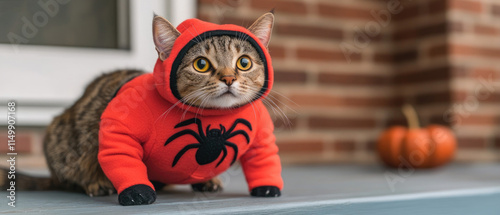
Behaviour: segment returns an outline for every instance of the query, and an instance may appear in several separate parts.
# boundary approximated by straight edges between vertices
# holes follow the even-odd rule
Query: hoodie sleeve
[[[128,89],[120,94],[111,101],[102,115],[100,124],[99,137],[99,147],[98,160],[105,174],[110,180],[119,193],[131,186],[139,184],[147,185],[154,189],[148,178],[147,169],[143,162],[144,152],[142,145],[149,139],[150,130],[148,120],[151,115],[149,111],[142,101],[142,98],[136,90],[132,89]]]
[[[275,142],[275,137],[273,133],[274,128],[273,123],[266,108],[262,104],[261,109],[261,119],[258,125],[259,130],[254,141],[247,152],[243,154],[240,160],[250,191],[254,188],[262,186],[276,186],[281,190],[283,187],[283,181],[281,175],[281,166],[280,159],[278,155],[278,148]]]

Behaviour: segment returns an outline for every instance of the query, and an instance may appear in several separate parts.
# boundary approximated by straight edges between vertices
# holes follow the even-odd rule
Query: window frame
[[[86,85],[94,78],[105,72],[120,69],[141,69],[147,71],[152,71],[157,58],[151,34],[152,30],[151,23],[153,12],[170,20],[173,25],[177,25],[183,20],[196,17],[196,0],[174,0],[170,1],[158,0],[130,0],[128,5],[130,13],[130,46],[130,50],[48,46],[0,44],[0,75],[4,81],[0,86],[0,104],[4,104],[6,108],[0,108],[0,115],[7,116],[7,102],[15,101],[17,105],[17,124],[25,126],[44,126],[49,124],[54,116],[61,113],[64,109],[68,107],[81,96]],[[7,120],[1,120],[0,125],[6,125]]]

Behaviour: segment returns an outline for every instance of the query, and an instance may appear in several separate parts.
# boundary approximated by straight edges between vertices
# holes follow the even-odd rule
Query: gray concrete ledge
[[[437,169],[420,171],[385,169],[378,166],[334,165],[326,166],[297,166],[285,167],[283,173],[285,184],[282,198],[254,198],[249,196],[243,174],[238,165],[220,176],[226,187],[222,193],[210,194],[192,193],[188,185],[179,185],[159,192],[157,200],[153,205],[125,207],[118,205],[116,195],[104,197],[89,197],[83,194],[54,191],[30,191],[18,192],[16,196],[16,208],[7,207],[7,198],[3,197],[0,206],[0,213],[55,214],[215,214],[496,214],[500,214],[500,164],[456,164]],[[6,196],[7,192],[0,192],[2,196]]]

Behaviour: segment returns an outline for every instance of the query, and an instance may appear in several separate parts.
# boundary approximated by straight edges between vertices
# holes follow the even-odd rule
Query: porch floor
[[[376,165],[332,165],[292,166],[284,167],[283,174],[285,185],[282,196],[278,198],[254,198],[249,196],[243,174],[238,165],[220,176],[225,185],[223,193],[209,194],[192,193],[188,185],[179,185],[159,192],[156,202],[151,205],[127,207],[120,206],[117,202],[117,195],[91,198],[83,194],[57,191],[21,192],[16,193],[16,208],[7,205],[6,192],[0,192],[3,197],[0,206],[0,214],[15,214],[19,213],[36,214],[165,214],[369,214],[373,215],[380,214],[500,214],[500,166],[497,162],[490,164],[453,164],[439,169],[414,171],[405,169],[400,171],[393,169],[386,169]],[[46,171],[35,171],[34,174],[47,174]]]

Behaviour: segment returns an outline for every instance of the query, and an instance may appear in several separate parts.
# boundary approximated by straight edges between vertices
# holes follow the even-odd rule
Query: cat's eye
[[[248,70],[252,67],[252,63],[251,59],[247,56],[241,56],[237,61],[237,68],[240,70],[244,71]]]
[[[202,57],[198,57],[200,58],[195,59],[193,63],[193,66],[196,71],[201,72],[206,72],[208,71],[210,67],[210,63],[209,62],[206,58]]]

